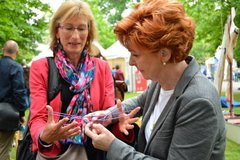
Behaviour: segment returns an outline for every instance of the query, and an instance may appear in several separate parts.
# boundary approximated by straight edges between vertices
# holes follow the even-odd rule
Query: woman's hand
[[[118,117],[119,121],[120,131],[126,135],[127,135],[130,133],[127,131],[134,128],[133,122],[134,123],[139,120],[138,119],[136,116],[134,119],[134,115],[142,108],[138,107],[137,107],[130,112],[129,114],[125,114],[122,108],[121,102],[119,99],[117,102],[117,106],[119,114],[119,119]]]
[[[64,118],[60,120],[60,121],[56,123],[54,120],[53,114],[53,110],[51,106],[47,105],[46,107],[48,111],[48,119],[46,124],[43,130],[40,134],[40,140],[48,144],[53,143],[54,141],[74,136],[81,133],[80,127],[79,127],[77,122],[75,121],[74,121],[69,124],[68,123],[69,119],[68,118]]]
[[[92,143],[95,148],[105,151],[108,151],[109,147],[114,139],[115,139],[115,136],[107,129],[102,125],[100,124],[92,123],[88,123],[85,127],[85,134],[92,139]]]
[[[112,116],[111,111],[107,110],[100,110],[102,111],[98,111],[90,113],[85,116],[84,117],[85,122],[87,123],[91,122],[95,123],[99,123],[103,125],[104,126],[109,126],[107,125],[111,124],[112,120]]]

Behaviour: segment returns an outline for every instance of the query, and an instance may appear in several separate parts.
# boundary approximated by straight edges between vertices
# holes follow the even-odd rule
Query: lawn
[[[227,160],[240,160],[240,144],[238,144],[228,139],[227,139],[226,143],[225,158]],[[130,97],[136,96],[139,94],[137,93],[125,93],[125,99],[132,98]],[[16,153],[16,149],[15,146],[12,150],[11,155],[11,160],[15,160],[17,158],[15,158]],[[236,101],[240,101],[240,94],[235,92],[234,97]],[[240,107],[234,109],[234,112],[240,114]],[[28,109],[26,112],[26,115],[28,115]],[[229,109],[224,109],[227,110]],[[223,94],[224,96],[224,93]]]

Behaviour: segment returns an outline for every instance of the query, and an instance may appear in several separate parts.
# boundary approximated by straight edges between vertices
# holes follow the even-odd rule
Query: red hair
[[[114,30],[115,33],[122,44],[129,49],[131,46],[126,45],[129,43],[133,43],[147,48],[151,52],[158,52],[161,48],[166,47],[170,49],[172,53],[172,55],[169,62],[178,62],[184,60],[188,55],[192,47],[194,39],[195,31],[195,26],[194,22],[185,12],[183,5],[179,2],[174,1],[170,0],[145,0],[145,1],[136,5],[130,15],[118,22]]]

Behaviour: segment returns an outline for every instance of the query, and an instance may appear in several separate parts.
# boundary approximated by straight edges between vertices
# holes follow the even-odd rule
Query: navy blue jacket
[[[4,56],[0,61],[0,102],[7,102],[13,104],[19,112],[21,117],[24,116],[24,112],[27,105],[26,96],[26,89],[24,79],[24,74],[22,66],[15,61],[10,57]]]

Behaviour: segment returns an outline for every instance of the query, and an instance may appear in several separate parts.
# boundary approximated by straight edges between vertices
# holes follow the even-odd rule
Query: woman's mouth
[[[76,42],[72,43],[71,42],[68,44],[73,45],[79,45],[81,43],[74,43]]]

